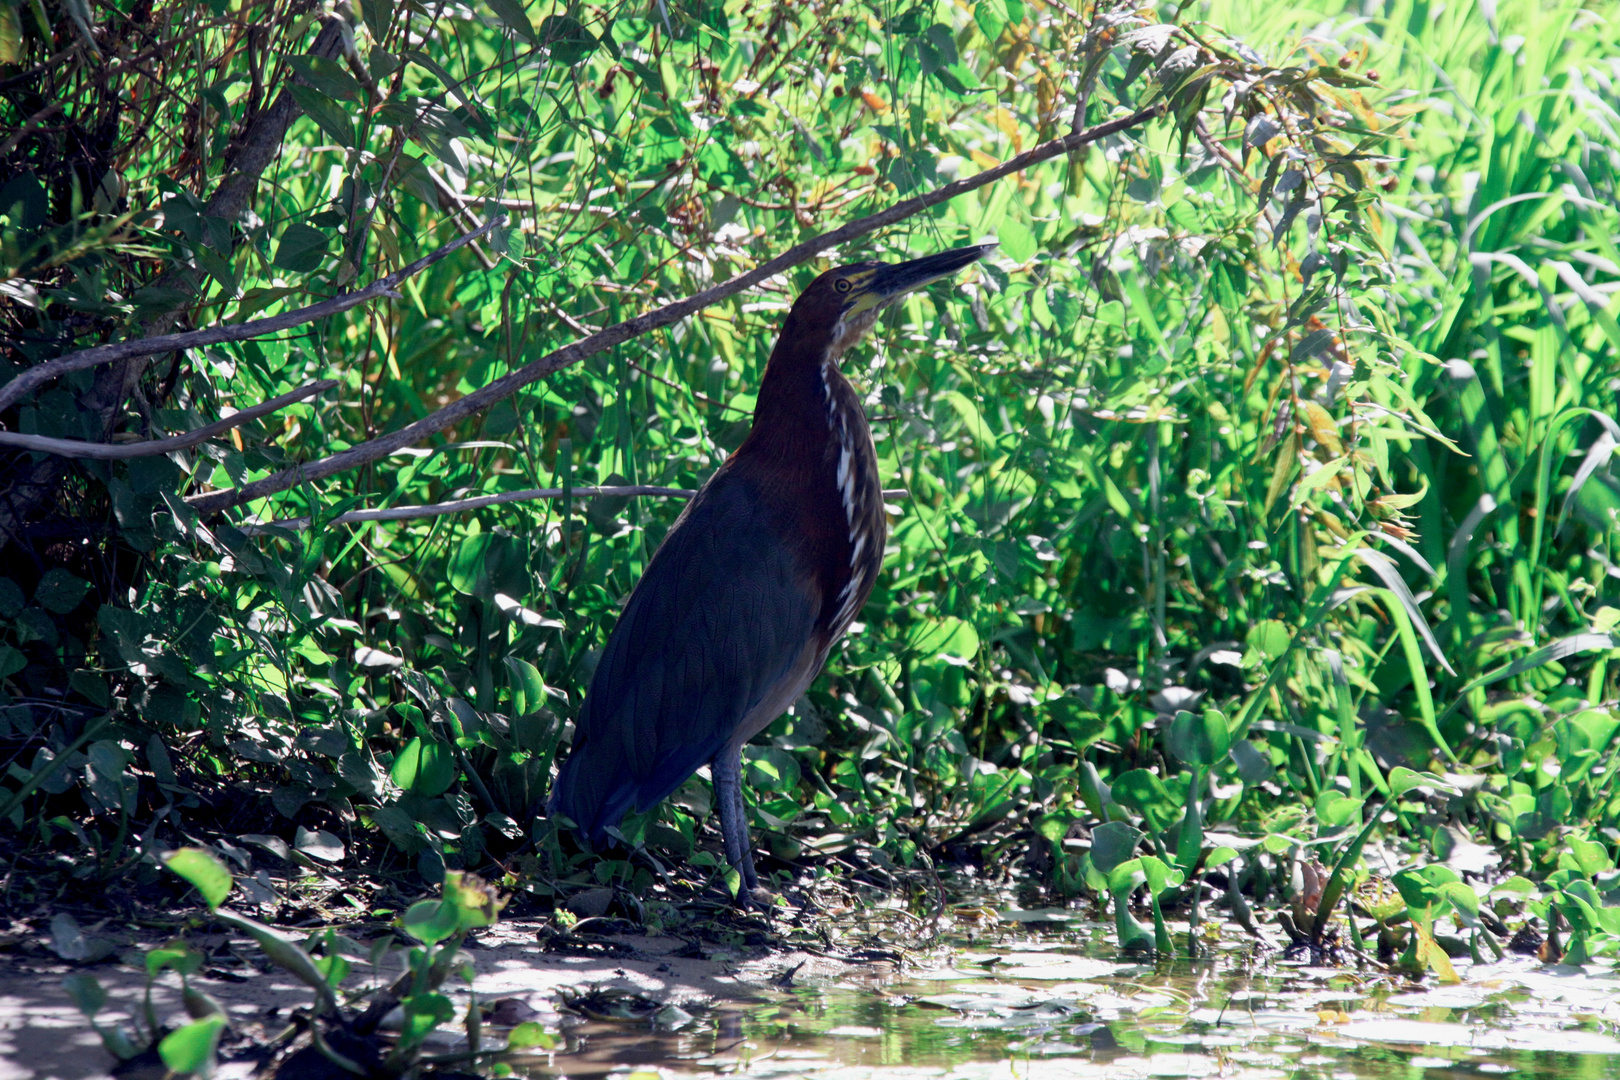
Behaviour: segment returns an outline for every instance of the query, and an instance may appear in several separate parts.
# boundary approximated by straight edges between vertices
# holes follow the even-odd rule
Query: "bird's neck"
[[[839,438],[839,430],[864,433],[867,426],[856,393],[837,367],[840,356],[833,352],[826,336],[796,334],[791,315],[772,353],[760,385],[752,430],[740,453],[783,464],[819,462],[822,455],[816,451]]]

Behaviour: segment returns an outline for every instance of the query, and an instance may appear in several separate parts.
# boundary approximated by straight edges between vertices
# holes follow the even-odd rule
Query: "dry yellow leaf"
[[[1335,455],[1343,454],[1342,443],[1339,436],[1337,422],[1325,408],[1316,402],[1306,402],[1304,406],[1305,417],[1313,436],[1319,444]]]

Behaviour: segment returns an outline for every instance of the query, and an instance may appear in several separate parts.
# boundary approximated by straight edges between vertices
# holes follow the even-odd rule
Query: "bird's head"
[[[830,355],[835,359],[858,341],[871,327],[881,311],[905,295],[961,269],[983,257],[996,245],[988,244],[955,249],[900,263],[864,262],[837,267],[820,275],[796,300],[792,315],[827,328]]]

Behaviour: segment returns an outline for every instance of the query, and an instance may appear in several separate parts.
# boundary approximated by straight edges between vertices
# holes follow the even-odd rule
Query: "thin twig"
[[[5,157],[33,131],[40,127],[47,120],[62,110],[63,106],[59,100],[47,105],[31,116],[0,145],[0,158]]]
[[[156,456],[189,448],[259,417],[338,386],[337,380],[321,380],[304,386],[191,431],[161,439],[126,443],[100,443],[0,431],[0,445],[72,458],[107,460],[117,460]]]
[[[460,236],[427,255],[357,291],[290,312],[251,321],[113,343],[74,352],[27,369],[0,390],[0,412],[5,410],[35,388],[65,373],[143,356],[265,336],[337,314],[380,297],[400,298],[396,285],[478,238],[505,219],[497,215],[478,228]]]
[[[437,503],[347,512],[322,522],[322,527],[371,522],[410,520],[459,513],[505,503],[564,497],[582,498],[651,496],[686,499],[697,495],[696,490],[643,485],[577,487],[566,490],[558,488],[529,489]],[[303,531],[312,527],[313,517],[302,516],[261,523],[247,523],[237,526],[246,535],[262,535],[277,530]],[[882,494],[885,499],[909,499],[908,489],[883,489]]]
[[[801,243],[747,273],[686,298],[609,327],[538,358],[527,365],[402,428],[329,457],[284,470],[240,487],[191,496],[187,501],[198,512],[213,513],[370,463],[466,419],[530,384],[594,354],[651,331],[676,322],[793,267],[826,250],[898,222],[938,204],[1105,137],[1135,127],[1162,114],[1162,106],[1155,105],[1119,119],[1054,139],[967,179],[958,180]]]

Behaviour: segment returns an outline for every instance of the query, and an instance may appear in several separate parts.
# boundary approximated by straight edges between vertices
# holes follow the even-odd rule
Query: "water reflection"
[[[1121,959],[1091,927],[1063,935],[1033,935],[945,952],[903,977],[875,986],[839,982],[761,993],[757,1001],[694,1010],[693,1020],[677,1031],[590,1021],[564,1026],[563,1042],[551,1056],[511,1062],[519,1073],[534,1077],[600,1077],[656,1069],[666,1077],[731,1075],[839,1080],[1130,1078],[1217,1076],[1234,1080],[1458,1080],[1508,1074],[1547,1080],[1620,1080],[1620,979],[1609,971],[1543,967],[1527,960],[1464,968],[1461,986],[1440,987],[1377,974],[1262,962],[1245,946],[1224,951],[1211,960],[1150,965]]]

